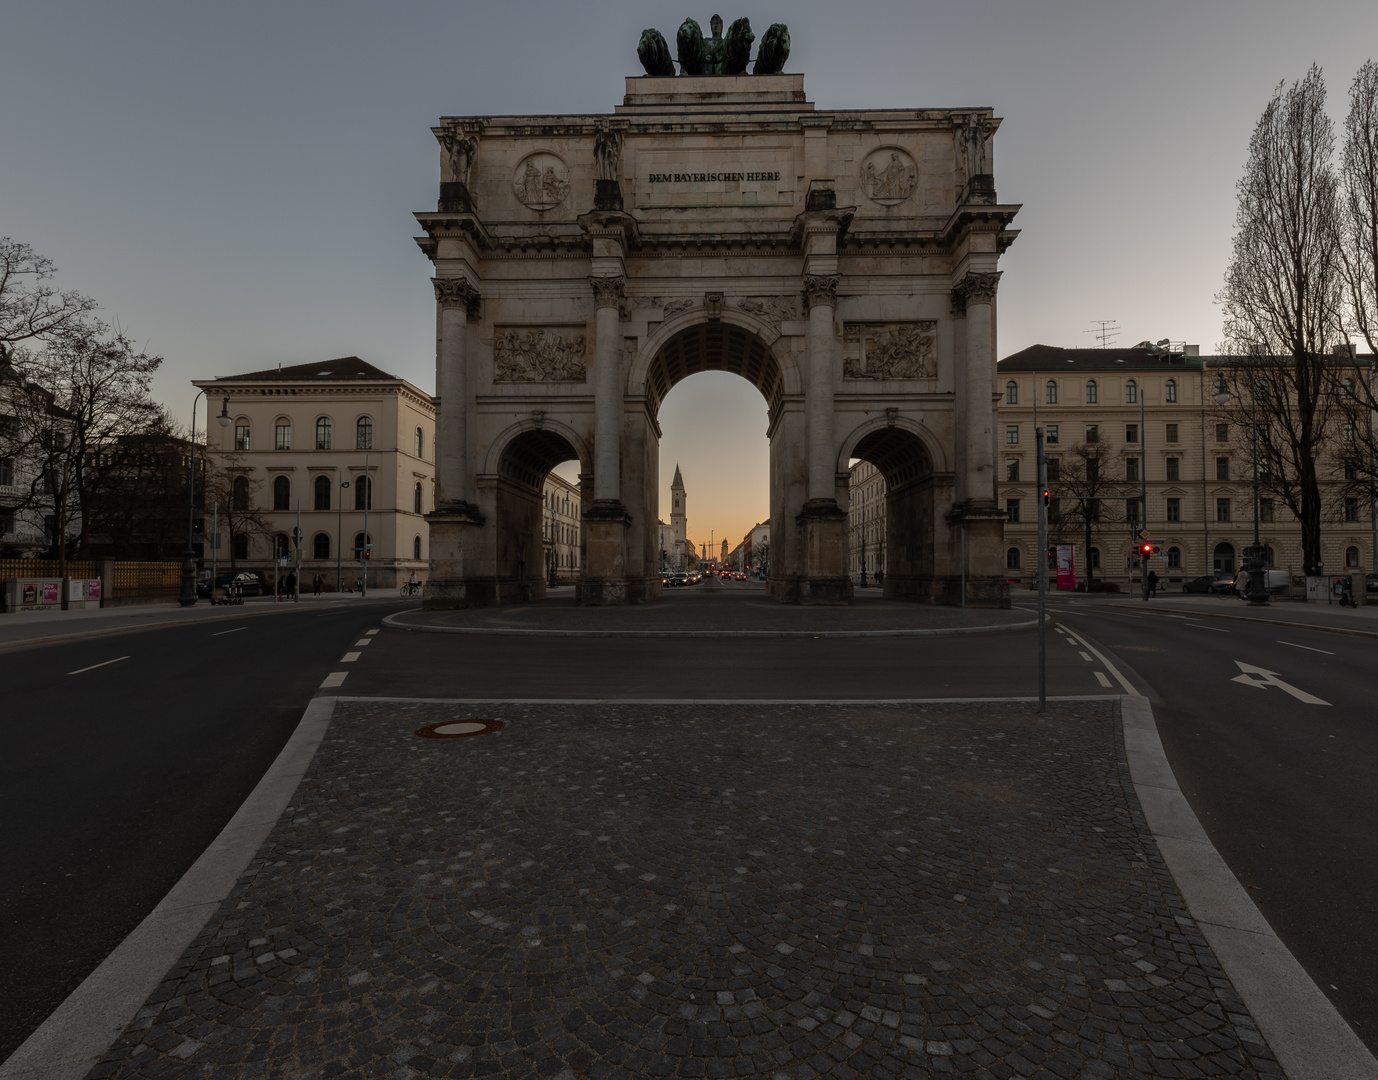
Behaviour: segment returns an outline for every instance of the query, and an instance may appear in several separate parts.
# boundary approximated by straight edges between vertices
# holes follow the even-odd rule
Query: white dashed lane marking
[[[321,685],[321,689],[338,687],[343,684],[347,676],[347,672],[333,672],[327,676]]]
[[[113,664],[129,658],[131,656],[124,656],[72,671],[67,673],[70,675],[78,674]]]
[[[342,658],[341,662],[350,663],[358,660],[361,655],[360,652],[355,651],[353,652],[347,652]]]
[[[1101,685],[1105,688],[1112,688],[1112,683],[1103,671],[1096,671],[1095,674]]]

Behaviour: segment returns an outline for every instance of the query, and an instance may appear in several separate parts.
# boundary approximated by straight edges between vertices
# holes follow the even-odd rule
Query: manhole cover
[[[501,730],[505,725],[499,720],[470,718],[464,720],[429,724],[417,729],[414,734],[419,737],[437,739],[460,738],[482,735]]]

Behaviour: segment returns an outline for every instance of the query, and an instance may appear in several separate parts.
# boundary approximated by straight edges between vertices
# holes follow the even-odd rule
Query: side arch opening
[[[561,432],[544,429],[531,429],[518,432],[503,447],[497,461],[495,503],[496,519],[494,536],[497,586],[502,602],[529,600],[545,596],[551,585],[575,584],[581,573],[584,560],[581,521],[583,497],[582,485],[554,472],[560,464],[581,461],[579,451]]]
[[[897,426],[879,428],[862,436],[851,450],[848,532],[848,558],[855,586],[879,586],[887,598],[935,600],[935,493],[933,461],[921,437],[906,429]]]

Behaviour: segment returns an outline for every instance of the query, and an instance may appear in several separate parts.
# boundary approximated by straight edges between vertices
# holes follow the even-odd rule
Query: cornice
[[[955,243],[962,232],[994,231],[1003,236],[1008,230],[1008,226],[1022,207],[1022,204],[966,204],[956,208],[939,232],[947,244]],[[1012,243],[1015,232],[1008,242]]]
[[[415,212],[414,216],[432,242],[447,238],[464,238],[470,240],[479,250],[487,250],[493,246],[492,238],[487,229],[478,217],[472,213],[430,212]]]

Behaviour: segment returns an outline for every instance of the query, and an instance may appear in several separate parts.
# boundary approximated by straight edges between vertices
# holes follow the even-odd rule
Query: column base
[[[630,582],[627,577],[627,534],[631,519],[620,500],[595,500],[583,515],[585,540],[585,557],[584,574],[577,591],[578,602],[585,606],[610,606],[641,602],[646,600],[644,582]]]
[[[443,506],[425,517],[429,527],[430,547],[430,573],[422,591],[422,610],[453,610],[487,605],[479,590],[472,588],[476,584],[466,573],[466,563],[471,561],[484,518],[473,504],[462,503]]]
[[[952,565],[960,568],[962,561],[963,528],[965,532],[966,603],[969,607],[1008,608],[1010,604],[1009,587],[1004,575],[1003,534],[1004,512],[991,500],[968,500],[953,506],[946,519],[951,530],[950,541],[955,554]],[[959,605],[963,602],[962,574],[933,577],[927,587],[940,603]],[[890,578],[886,576],[887,596]]]
[[[804,574],[797,584],[797,590],[781,590],[797,593],[794,602],[804,604],[837,605],[851,604],[853,596],[853,583],[847,571],[847,515],[833,499],[816,499],[806,502],[797,519],[802,532],[804,548]]]

